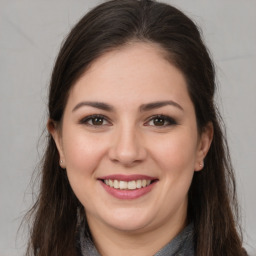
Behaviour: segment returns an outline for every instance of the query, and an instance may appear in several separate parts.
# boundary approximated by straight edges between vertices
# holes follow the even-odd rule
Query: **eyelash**
[[[151,117],[146,123],[148,123],[157,119],[159,119],[163,120],[165,124],[163,125],[158,126],[156,125],[152,125],[152,126],[161,128],[173,125],[177,125],[177,122],[171,117],[164,115],[155,115]],[[151,126],[146,124],[145,124],[145,126]]]
[[[144,126],[152,126],[156,127],[161,128],[173,125],[177,125],[177,122],[172,118],[168,116],[164,115],[153,115],[155,116],[151,116],[144,124]],[[99,128],[106,125],[111,126],[111,124],[109,120],[106,116],[97,114],[93,114],[95,115],[91,115],[84,118],[78,123],[83,124],[97,128]],[[152,121],[153,121],[157,119],[159,119],[164,121],[164,124],[162,125],[152,125],[148,124]],[[91,122],[94,120],[92,119],[97,119],[97,118],[102,120],[103,123],[98,125],[91,123],[88,122],[92,121]],[[104,122],[107,122],[107,124],[104,124]]]
[[[106,116],[97,114],[93,114],[95,115],[91,115],[84,118],[78,123],[83,124],[90,126],[96,127],[100,127],[104,125],[111,125],[110,122]],[[90,124],[89,122],[96,118],[104,120],[103,121],[103,122],[107,121],[109,123],[107,124],[96,125],[92,123]]]

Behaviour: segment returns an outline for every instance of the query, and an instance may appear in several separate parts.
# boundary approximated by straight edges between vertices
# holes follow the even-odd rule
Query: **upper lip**
[[[98,178],[100,180],[112,180],[125,181],[142,180],[157,180],[157,178],[155,177],[144,175],[137,174],[131,175],[116,174],[112,174],[112,175],[103,176]]]

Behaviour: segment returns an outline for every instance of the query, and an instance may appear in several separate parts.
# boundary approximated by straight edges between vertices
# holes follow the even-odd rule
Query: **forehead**
[[[90,100],[114,102],[117,99],[123,103],[134,104],[137,99],[150,101],[161,100],[168,100],[168,96],[175,100],[183,99],[190,100],[187,89],[186,82],[183,73],[167,60],[165,52],[158,46],[154,44],[144,43],[132,43],[125,46],[106,53],[94,61],[88,69],[73,86],[70,93],[69,101]]]

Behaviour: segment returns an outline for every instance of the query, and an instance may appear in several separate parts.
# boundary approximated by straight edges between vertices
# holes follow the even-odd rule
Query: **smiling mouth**
[[[134,190],[147,187],[148,186],[157,180],[151,180],[143,179],[127,181],[119,180],[105,179],[103,180],[102,180],[106,185],[112,188],[118,189],[121,190]]]
[[[139,198],[149,193],[155,186],[155,184],[160,180],[156,177],[155,177],[144,175],[136,174],[132,175],[112,174],[114,175],[110,175],[98,178],[106,192],[108,193],[119,200],[131,200]]]

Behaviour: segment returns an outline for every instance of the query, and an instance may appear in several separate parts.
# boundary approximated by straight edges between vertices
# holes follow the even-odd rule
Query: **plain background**
[[[32,195],[29,183],[31,176],[39,161],[42,152],[44,141],[43,136],[39,140],[46,123],[47,90],[54,61],[61,43],[72,26],[90,9],[101,1],[63,0],[0,0],[0,168],[0,256],[17,256],[23,254],[26,242],[26,231],[17,233],[22,217],[32,202]],[[205,41],[211,52],[216,65],[219,88],[217,99],[226,124],[229,144],[237,178],[239,198],[241,203],[242,221],[244,233],[245,245],[251,255],[256,255],[256,188],[255,184],[256,176],[255,162],[256,156],[256,81],[255,77],[256,69],[256,0],[177,0],[175,1],[165,1],[179,7],[195,21],[202,29]]]

